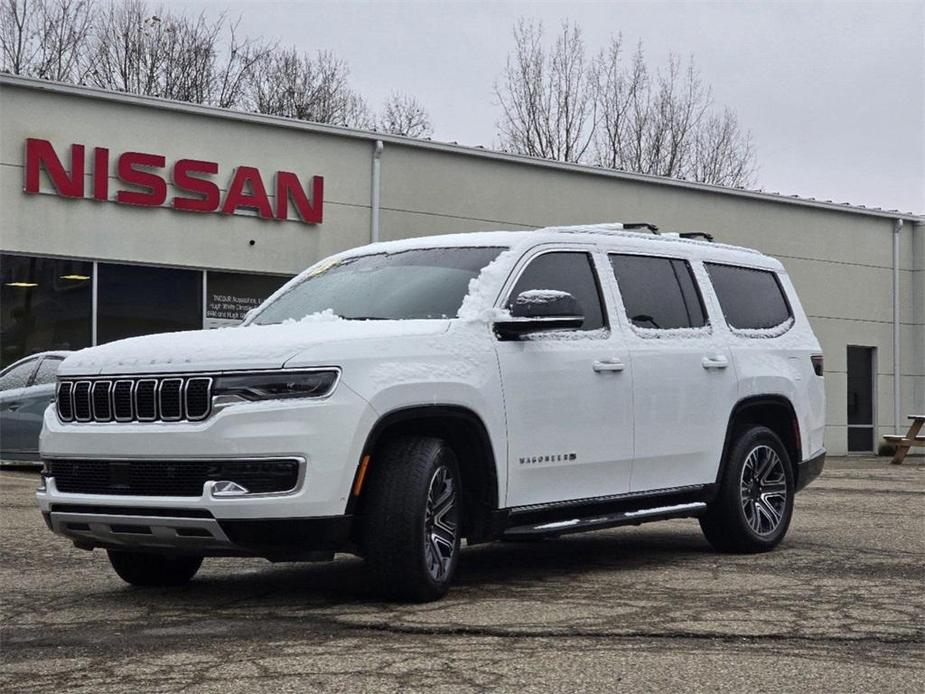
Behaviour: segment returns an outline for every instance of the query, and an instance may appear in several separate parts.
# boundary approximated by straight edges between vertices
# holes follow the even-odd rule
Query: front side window
[[[661,329],[695,328],[705,326],[707,321],[702,301],[689,264],[685,260],[637,255],[610,254],[610,260],[628,318],[634,326],[642,328]]]
[[[566,252],[545,253],[533,259],[521,275],[510,295],[507,307],[509,308],[518,295],[525,291],[538,290],[550,290],[570,293],[577,301],[583,311],[584,321],[580,329],[584,331],[595,330],[605,327],[604,313],[599,289],[590,254],[583,252]]]
[[[31,359],[27,361],[10,368],[0,376],[0,391],[8,390],[26,387],[30,377],[36,365],[36,359]]]
[[[705,263],[707,270],[727,322],[731,327],[739,329],[769,329],[782,325],[792,317],[792,313],[776,274],[770,271],[711,263]]]
[[[375,320],[437,319],[455,317],[468,291],[469,283],[505,249],[496,247],[454,247],[417,249],[391,253],[381,253],[336,259],[327,264],[323,263],[280,296],[262,308],[251,323],[260,325],[280,323],[288,319],[299,320],[309,315],[329,310],[344,319]]]

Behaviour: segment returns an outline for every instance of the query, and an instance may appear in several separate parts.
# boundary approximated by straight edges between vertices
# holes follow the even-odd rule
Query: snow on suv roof
[[[534,230],[472,232],[411,238],[367,245],[344,252],[338,257],[346,257],[378,252],[393,253],[422,248],[501,246],[511,248],[523,245],[560,242],[567,238],[585,236],[596,242],[619,239],[640,250],[651,244],[668,244],[688,251],[698,250],[691,254],[700,257],[729,257],[733,254],[748,254],[748,260],[753,265],[757,259],[767,260],[777,267],[777,261],[756,250],[744,247],[696,239],[682,238],[672,233],[654,233],[647,231],[626,230],[619,222],[587,225],[542,227]]]

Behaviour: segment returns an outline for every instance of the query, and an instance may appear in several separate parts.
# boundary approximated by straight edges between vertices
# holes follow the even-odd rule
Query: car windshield
[[[456,317],[468,290],[469,282],[504,249],[497,247],[452,247],[415,249],[391,253],[381,253],[336,259],[320,264],[299,282],[260,310],[250,324],[262,325],[279,323],[288,319],[299,320],[309,315],[329,310],[344,319],[367,320],[437,319]]]

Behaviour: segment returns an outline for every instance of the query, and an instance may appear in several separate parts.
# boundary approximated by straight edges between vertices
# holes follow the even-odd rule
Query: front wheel
[[[777,435],[766,427],[756,426],[743,431],[735,441],[728,456],[717,497],[700,521],[701,528],[710,544],[719,551],[738,553],[756,553],[771,550],[780,543],[787,531],[792,516],[794,495],[794,482],[793,469],[788,453]]]
[[[386,443],[374,457],[363,510],[363,552],[384,594],[393,598],[414,602],[425,602],[438,599],[446,593],[455,573],[460,547],[461,490],[457,461],[452,449],[441,439],[429,437],[405,437]]]
[[[131,585],[151,587],[156,586],[177,586],[185,584],[190,581],[200,568],[203,560],[202,556],[172,556],[153,553],[132,552],[117,550],[108,550],[109,561],[118,576]]]

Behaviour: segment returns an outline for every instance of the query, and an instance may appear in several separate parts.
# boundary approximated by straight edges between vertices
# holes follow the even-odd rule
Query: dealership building
[[[27,354],[50,349],[76,349],[133,335],[232,324],[294,274],[327,255],[371,242],[446,233],[616,221],[652,222],[663,231],[707,230],[718,241],[756,248],[783,261],[823,347],[828,407],[826,445],[835,454],[876,450],[880,435],[906,428],[906,413],[925,412],[925,220],[922,216],[548,161],[452,144],[366,132],[4,75],[0,77],[0,358],[4,366]]]

